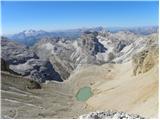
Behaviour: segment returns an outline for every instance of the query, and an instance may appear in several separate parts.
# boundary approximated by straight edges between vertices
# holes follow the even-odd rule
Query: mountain
[[[107,31],[103,28],[99,27],[99,28],[88,29],[82,33],[79,37],[73,40],[68,38],[68,39],[62,38],[64,37],[59,38],[55,37],[55,38],[46,37],[42,38],[35,43],[32,47],[28,47],[24,45],[21,45],[15,42],[2,40],[2,56],[5,60],[11,64],[10,67],[19,73],[23,75],[29,75],[30,73],[34,73],[32,77],[37,75],[35,74],[41,74],[41,72],[36,73],[32,72],[27,72],[31,70],[35,70],[34,64],[38,64],[38,67],[43,66],[52,66],[54,73],[57,72],[57,75],[53,75],[52,77],[48,74],[51,77],[46,77],[42,75],[39,79],[43,79],[44,81],[49,79],[53,79],[53,76],[58,76],[54,78],[59,79],[66,80],[75,70],[82,66],[89,64],[93,64],[116,63],[122,63],[131,60],[133,55],[137,52],[146,48],[150,44],[148,40],[152,38],[156,39],[156,33],[148,35],[142,36],[144,35],[138,35],[132,32],[128,31],[121,31],[112,33],[112,32]],[[30,36],[42,34],[47,32],[41,31],[38,32],[34,30],[24,31],[25,36]],[[17,69],[23,67],[21,66],[25,66],[25,69]],[[51,71],[51,69],[46,69],[46,71]],[[46,76],[47,74],[43,71]],[[7,51],[7,53],[3,51]],[[74,31],[69,31],[72,32]]]
[[[147,35],[158,32],[159,27],[157,26],[149,26],[147,27],[137,27],[129,29],[129,31],[140,35]]]
[[[125,30],[113,32],[100,28],[95,31],[92,29],[87,29],[79,30],[82,32],[79,37],[73,38],[75,39],[60,37],[49,37],[40,38],[33,46],[27,46],[6,38],[2,37],[1,43],[2,53],[2,106],[2,118],[77,118],[82,115],[95,111],[104,111],[109,110],[124,111],[122,114],[118,112],[116,117],[120,117],[119,114],[127,116],[133,114],[137,114],[146,118],[157,118],[158,114],[158,71],[159,51],[158,32],[146,34],[138,34],[129,30]],[[35,34],[35,31],[24,32],[29,36]],[[76,97],[80,94],[81,98],[87,97],[84,102]],[[11,74],[10,70],[15,72]]]
[[[109,27],[108,30],[112,32],[127,31],[129,31],[138,35],[147,35],[158,32],[159,26],[141,26],[137,27]]]
[[[10,64],[18,64],[26,62],[28,60],[33,58],[36,59],[38,58],[36,54],[30,49],[26,46],[13,41],[8,39],[9,38],[2,37],[1,40],[2,57],[7,62]]]
[[[59,38],[72,39],[79,37],[81,33],[81,30],[77,29],[78,30],[70,30],[62,31],[48,32],[41,30],[38,31],[34,30],[30,29],[32,30],[25,30],[19,33],[12,35],[9,36],[9,38],[17,42],[21,43],[25,45],[30,46],[34,45],[35,43],[41,39],[46,37],[49,38],[47,37],[52,38]]]
[[[86,32],[78,39],[73,41],[71,40],[57,39],[59,40],[53,39],[43,39],[37,43],[33,47],[34,51],[35,51],[39,58],[44,59],[49,59],[49,60],[55,68],[58,73],[60,73],[63,79],[67,79],[73,70],[79,67],[78,66],[85,64],[100,64],[100,62],[97,58],[96,55],[99,53],[105,53],[106,50],[107,52],[107,48],[104,47],[103,44],[100,43],[96,37],[97,37],[98,33],[96,32]]]
[[[86,86],[90,87],[93,93],[93,95],[85,102],[86,104],[86,109],[90,109],[90,112],[97,111],[113,110],[120,111],[124,111],[130,114],[138,114],[147,118],[156,118],[158,115],[158,43],[155,48],[151,44],[152,48],[151,46],[146,53],[144,49],[140,52],[137,52],[133,58],[127,62],[123,63],[118,63],[114,64],[112,63],[108,64],[104,64],[100,66],[96,65],[89,65],[86,67],[82,67],[78,70],[72,74],[68,80],[72,83],[73,87],[74,94],[76,94],[80,88]]]
[[[29,30],[25,30],[19,33],[11,35],[5,36],[15,41],[23,44],[28,46],[32,46],[33,45],[38,41],[43,38],[49,37],[50,38],[58,38],[71,39],[75,39],[79,37],[80,37],[80,36],[83,32],[87,30],[94,31],[99,31],[103,28],[101,27],[97,27],[93,28],[89,28],[73,29],[64,30],[50,31],[50,32],[42,30],[35,30],[31,29]]]
[[[51,63],[45,60],[39,59],[38,57],[32,49],[30,49],[24,45],[22,45],[20,44],[7,39],[7,38],[2,37],[1,44],[2,54],[1,52],[2,58],[3,58],[5,62],[9,64],[9,68],[16,73],[25,77],[33,79],[40,82],[44,82],[46,80],[55,80],[62,81],[61,77],[59,75],[54,69]]]
[[[138,35],[148,35],[152,33],[158,32],[158,26],[150,26],[146,27],[132,27],[128,28],[120,27],[107,27],[109,28],[99,27],[86,28],[72,29],[64,30],[50,31],[50,32],[42,30],[35,30],[31,29],[29,30],[25,30],[19,33],[11,35],[5,36],[13,40],[28,46],[32,46],[33,45],[37,42],[43,38],[47,38],[45,37],[52,38],[58,38],[71,39],[73,40],[78,38],[86,31],[92,31],[90,32],[98,31],[96,32],[108,31],[113,32],[111,33],[122,31],[129,31]]]
[[[38,31],[34,30],[30,29],[32,30],[25,30],[19,33],[12,35],[8,36],[10,37],[7,37],[15,41],[23,44],[29,46],[34,44],[35,43],[42,37],[48,36],[48,33],[44,31],[40,30]]]
[[[140,36],[128,31],[121,31],[116,33],[104,32],[106,33],[97,32],[85,31],[79,38],[73,41],[72,40],[56,39],[43,39],[35,44],[33,48],[38,57],[42,59],[49,59],[49,60],[55,68],[56,70],[62,77],[64,79],[68,78],[73,71],[86,64],[94,64],[115,63],[121,63],[126,62],[132,59],[132,56],[137,52],[144,49],[149,45],[149,41],[152,37],[152,39],[157,39],[157,34],[154,34],[146,36]]]

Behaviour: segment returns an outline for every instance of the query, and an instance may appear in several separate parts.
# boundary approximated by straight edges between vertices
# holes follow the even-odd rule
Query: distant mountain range
[[[20,33],[22,38],[20,39],[14,39],[14,40],[3,37],[1,41],[2,51],[2,57],[6,62],[10,64],[10,67],[13,71],[36,80],[43,82],[46,80],[55,80],[60,81],[65,80],[69,77],[73,70],[74,70],[85,64],[98,64],[98,65],[106,63],[120,63],[129,61],[134,53],[146,48],[151,44],[153,39],[153,44],[159,44],[155,42],[159,33],[157,32],[147,35],[138,35],[132,32],[128,31],[124,31],[112,32],[106,31],[106,29],[100,27],[95,29],[89,29],[77,30],[76,33],[81,36],[74,39],[65,37],[57,38],[49,38],[54,37],[55,34],[43,31],[38,31],[32,30],[24,31]],[[66,34],[64,35],[69,35],[69,33],[75,33],[71,29],[70,32],[60,32]],[[17,42],[18,40],[23,43],[29,45],[33,44],[30,46],[23,45]],[[27,39],[31,37],[33,39]],[[84,30],[89,30],[85,32]]]
[[[21,32],[16,34],[11,35],[7,38],[13,39],[13,40],[26,45],[29,46],[33,45],[34,44],[41,39],[44,38],[48,37],[49,38],[56,38],[61,37],[65,38],[72,39],[79,37],[80,33],[81,33],[80,30],[76,30],[72,31],[70,30],[66,31],[50,32],[45,31],[41,30],[37,31],[35,30],[25,30]]]
[[[132,32],[136,34],[143,35],[147,35],[153,33],[158,32],[158,27],[160,26],[147,26],[143,27],[127,27],[125,28],[121,27],[117,27],[109,28],[109,30],[113,32],[122,31],[128,31]]]
[[[134,27],[130,28],[118,27],[112,27],[106,28],[102,27],[88,28],[73,29],[57,31],[52,31],[50,32],[42,30],[32,30],[34,29],[26,30],[22,31],[22,32],[10,35],[7,35],[5,36],[17,42],[24,44],[28,46],[31,46],[35,44],[35,43],[43,38],[62,38],[67,39],[74,40],[80,37],[84,31],[98,31],[96,32],[105,31],[115,32],[122,31],[128,31],[133,33],[142,35],[146,35],[157,32],[158,30],[158,26],[152,26],[148,27]]]

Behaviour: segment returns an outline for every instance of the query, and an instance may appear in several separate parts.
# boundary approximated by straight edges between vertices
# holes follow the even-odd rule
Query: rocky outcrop
[[[11,72],[12,71],[17,74],[21,75],[25,77],[30,78],[39,82],[43,82],[46,80],[51,80],[62,81],[61,77],[60,76],[54,69],[51,63],[47,60],[39,59],[35,53],[34,53],[32,49],[30,49],[25,46],[12,41],[7,39],[8,38],[2,38],[1,45],[2,43],[2,57],[4,60],[5,61],[1,60],[3,66],[3,64],[7,63],[8,64],[8,68]],[[6,69],[4,65],[2,69]]]
[[[41,85],[37,82],[32,80],[29,80],[29,81],[26,85],[27,88],[30,89],[41,89]]]
[[[120,52],[126,45],[125,41],[120,41],[117,45],[115,49],[117,51],[115,52]]]
[[[1,54],[3,59],[7,62],[9,63],[7,64],[12,64],[16,65],[17,64],[24,63],[28,60],[33,58],[37,59],[38,58],[34,52],[30,49],[29,49],[25,46],[12,41],[7,39],[7,38],[2,37],[1,42],[1,48],[2,52]]]
[[[32,79],[40,82],[44,82],[46,80],[51,80],[62,81],[62,80],[59,74],[53,69],[52,65],[49,61],[45,61],[37,59],[31,59],[29,60],[23,64],[14,65],[10,65],[10,69],[11,69],[21,75],[24,76],[28,77]]]
[[[158,45],[157,40],[155,40],[155,39],[151,37],[152,38],[148,41],[147,42],[147,47],[143,50],[139,52],[138,51],[135,55],[134,54],[132,58],[133,68],[134,66],[133,74],[136,75],[141,74],[139,73],[144,73],[148,71],[157,64],[158,64],[158,59],[159,53],[158,55],[159,50],[159,46]]]
[[[108,50],[98,41],[97,37],[98,33],[96,32],[85,31],[83,35],[77,40],[73,41],[61,39],[53,39],[47,38],[43,39],[34,46],[33,48],[40,59],[48,59],[54,67],[56,71],[60,74],[63,80],[67,79],[70,75],[72,71],[76,69],[79,65],[88,64],[95,64],[99,63],[99,62],[96,57],[97,54],[99,53],[103,53]]]
[[[134,68],[133,73],[134,75],[138,75],[138,74],[147,72],[148,71],[156,64],[156,61],[155,54],[158,54],[156,53],[154,53],[152,50],[145,50],[141,52],[140,52],[133,56],[133,64]]]
[[[139,115],[135,114],[128,114],[125,112],[121,112],[109,110],[107,111],[101,112],[103,111],[99,112],[100,111],[96,112],[91,112],[91,113],[80,116],[79,119],[145,119],[145,118]]]
[[[9,69],[10,71],[9,66],[4,59],[1,58],[1,71],[9,71]]]
[[[74,67],[74,64],[70,57],[74,50],[73,45],[72,47],[72,42],[70,41],[66,41],[62,39],[45,39],[47,38],[43,39],[34,46],[34,48],[33,48],[41,60],[42,59],[48,59],[50,62],[54,67],[54,68],[60,75],[63,80],[67,79],[72,71],[73,71]]]
[[[20,75],[9,68],[9,64],[2,58],[1,59],[1,71],[3,71],[8,72],[12,74],[18,75]]]
[[[132,36],[133,39],[131,40],[126,37],[126,39],[124,40],[118,41],[120,42],[116,45],[115,45],[114,49],[115,53],[115,59],[113,61],[116,63],[124,63],[129,61],[133,59],[131,58],[136,54],[140,52],[148,49],[152,46],[156,45],[157,47],[158,43],[158,34],[156,33],[153,34],[144,36]]]
[[[97,32],[93,32],[87,31],[85,32],[84,33],[81,37],[80,40],[80,47],[82,48],[83,52],[87,53],[85,54],[96,55],[99,51],[101,53],[106,51],[108,49],[104,47],[103,44],[100,43],[97,38],[98,34]]]

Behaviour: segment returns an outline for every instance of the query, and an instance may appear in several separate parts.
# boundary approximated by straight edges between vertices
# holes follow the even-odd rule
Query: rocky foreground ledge
[[[128,114],[124,112],[120,112],[116,111],[108,110],[109,111],[105,111],[101,112],[103,111],[92,112],[88,114],[85,114],[79,117],[79,119],[145,119],[145,118],[139,115],[135,114]]]

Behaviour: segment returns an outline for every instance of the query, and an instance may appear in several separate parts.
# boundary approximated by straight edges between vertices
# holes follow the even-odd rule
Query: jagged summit
[[[34,36],[40,34],[46,33],[46,31],[40,30],[28,29],[29,30],[25,30],[20,33],[24,34],[26,36]]]
[[[94,31],[96,32],[87,31],[85,32],[84,33],[81,37],[80,39],[81,41],[81,46],[84,51],[90,53],[92,55],[96,55],[99,51],[101,53],[106,51],[108,49],[104,47],[103,44],[100,43],[97,37],[98,36],[98,32]]]

